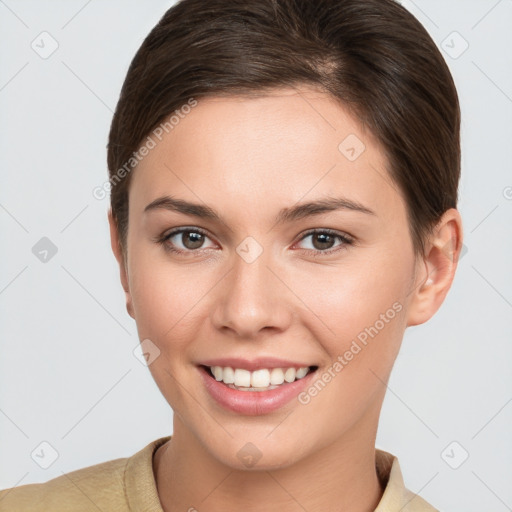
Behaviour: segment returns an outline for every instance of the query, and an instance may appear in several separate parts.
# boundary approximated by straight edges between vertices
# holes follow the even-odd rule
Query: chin
[[[235,470],[254,471],[266,471],[286,468],[296,463],[304,454],[304,442],[299,439],[295,440],[288,436],[282,436],[271,439],[268,438],[268,430],[260,435],[250,435],[245,429],[246,435],[242,437],[236,437],[230,438],[229,442],[218,446],[209,446],[208,450],[213,457],[226,466]],[[283,442],[286,438],[286,444]]]

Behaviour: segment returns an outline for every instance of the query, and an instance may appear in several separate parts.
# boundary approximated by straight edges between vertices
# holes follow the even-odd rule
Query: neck
[[[372,422],[373,429],[357,424],[341,438],[287,467],[269,471],[241,470],[227,466],[211,455],[175,414],[174,419],[174,432],[172,438],[157,451],[153,463],[159,497],[165,512],[174,512],[180,510],[219,512],[226,510],[226,502],[232,510],[240,509],[255,512],[277,509],[283,512],[294,512],[300,510],[341,510],[349,512],[364,512],[375,511],[383,493],[375,467],[375,439],[377,422]]]

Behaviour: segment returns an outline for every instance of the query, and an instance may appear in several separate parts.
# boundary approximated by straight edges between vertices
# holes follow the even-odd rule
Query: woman
[[[8,489],[0,494],[0,509],[11,510],[137,510],[175,511],[262,510],[428,511],[436,509],[405,489],[397,458],[374,447],[378,421],[388,379],[406,328],[426,322],[440,307],[452,283],[462,243],[462,222],[456,207],[460,171],[459,104],[452,77],[433,40],[409,12],[392,0],[183,0],[169,9],[141,46],[130,66],[112,123],[108,147],[111,241],[120,269],[128,313],[135,319],[143,351],[152,375],[174,412],[173,435],[158,439],[133,456],[81,469],[47,482]]]

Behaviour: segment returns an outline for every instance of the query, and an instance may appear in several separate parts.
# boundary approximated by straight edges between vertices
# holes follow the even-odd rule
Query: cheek
[[[180,339],[187,340],[187,334],[197,329],[199,319],[201,299],[211,286],[205,280],[204,272],[195,271],[191,268],[186,271],[176,265],[171,264],[164,255],[152,251],[133,250],[130,266],[130,289],[138,331],[141,339],[147,338],[151,339],[164,350],[171,350],[178,349],[180,345]],[[163,343],[171,336],[174,344]]]
[[[385,388],[382,381],[386,382],[400,347],[406,324],[406,299],[410,278],[408,271],[412,264],[408,252],[401,256],[391,251],[374,251],[365,258],[347,258],[345,265],[316,272],[314,279],[294,281],[301,284],[297,294],[301,296],[318,318],[309,313],[310,320],[308,327],[329,358],[328,366],[318,375],[320,380],[311,391],[314,396],[324,385],[329,389],[319,398],[316,406],[329,408],[329,403],[335,401],[341,408],[332,410],[334,423],[339,425],[347,421],[346,414],[350,410],[354,419],[360,416],[371,401],[378,398]],[[304,396],[305,401],[312,400],[313,396]]]
[[[390,271],[382,272],[382,268],[391,268],[383,262],[383,267],[376,264],[357,273],[354,268],[332,273],[328,279],[316,279],[314,288],[303,285],[302,293],[308,293],[308,304],[321,320],[311,321],[308,327],[329,358],[326,367],[322,368],[316,380],[301,398],[304,404],[310,403],[313,411],[328,411],[332,436],[340,429],[347,429],[376,404],[380,403],[387,379],[399,350],[405,327],[405,300],[406,280],[402,274]]]
[[[317,319],[309,326],[318,325],[315,329],[319,339],[324,340],[329,353],[332,357],[345,347],[346,343],[355,338],[367,328],[377,323],[379,330],[392,331],[388,327],[392,324],[398,324],[399,330],[403,327],[403,314],[397,314],[399,310],[404,310],[408,283],[411,277],[406,273],[407,263],[402,260],[393,262],[390,258],[375,254],[363,259],[350,259],[335,268],[319,268],[314,272],[302,276],[297,272],[293,280],[295,293],[314,314],[309,316]],[[382,328],[382,321],[386,327]]]
[[[212,285],[204,281],[204,274],[201,279],[197,272],[191,271],[186,272],[162,258],[149,258],[147,254],[132,257],[132,273],[130,285],[139,340],[148,339],[158,347],[159,355],[149,366],[153,379],[168,402],[175,411],[180,411],[183,403],[187,403],[187,393],[185,385],[190,365],[191,342],[200,338],[198,332],[204,324],[204,312],[201,308],[201,300]]]

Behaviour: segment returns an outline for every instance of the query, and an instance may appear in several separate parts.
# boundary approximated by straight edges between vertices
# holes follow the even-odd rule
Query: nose
[[[292,321],[292,304],[290,299],[291,293],[279,277],[279,271],[271,267],[265,252],[261,256],[249,263],[237,255],[232,269],[224,278],[220,284],[212,316],[213,325],[219,330],[231,333],[234,337],[242,339],[256,339],[262,331],[269,331],[281,332],[286,330]]]

